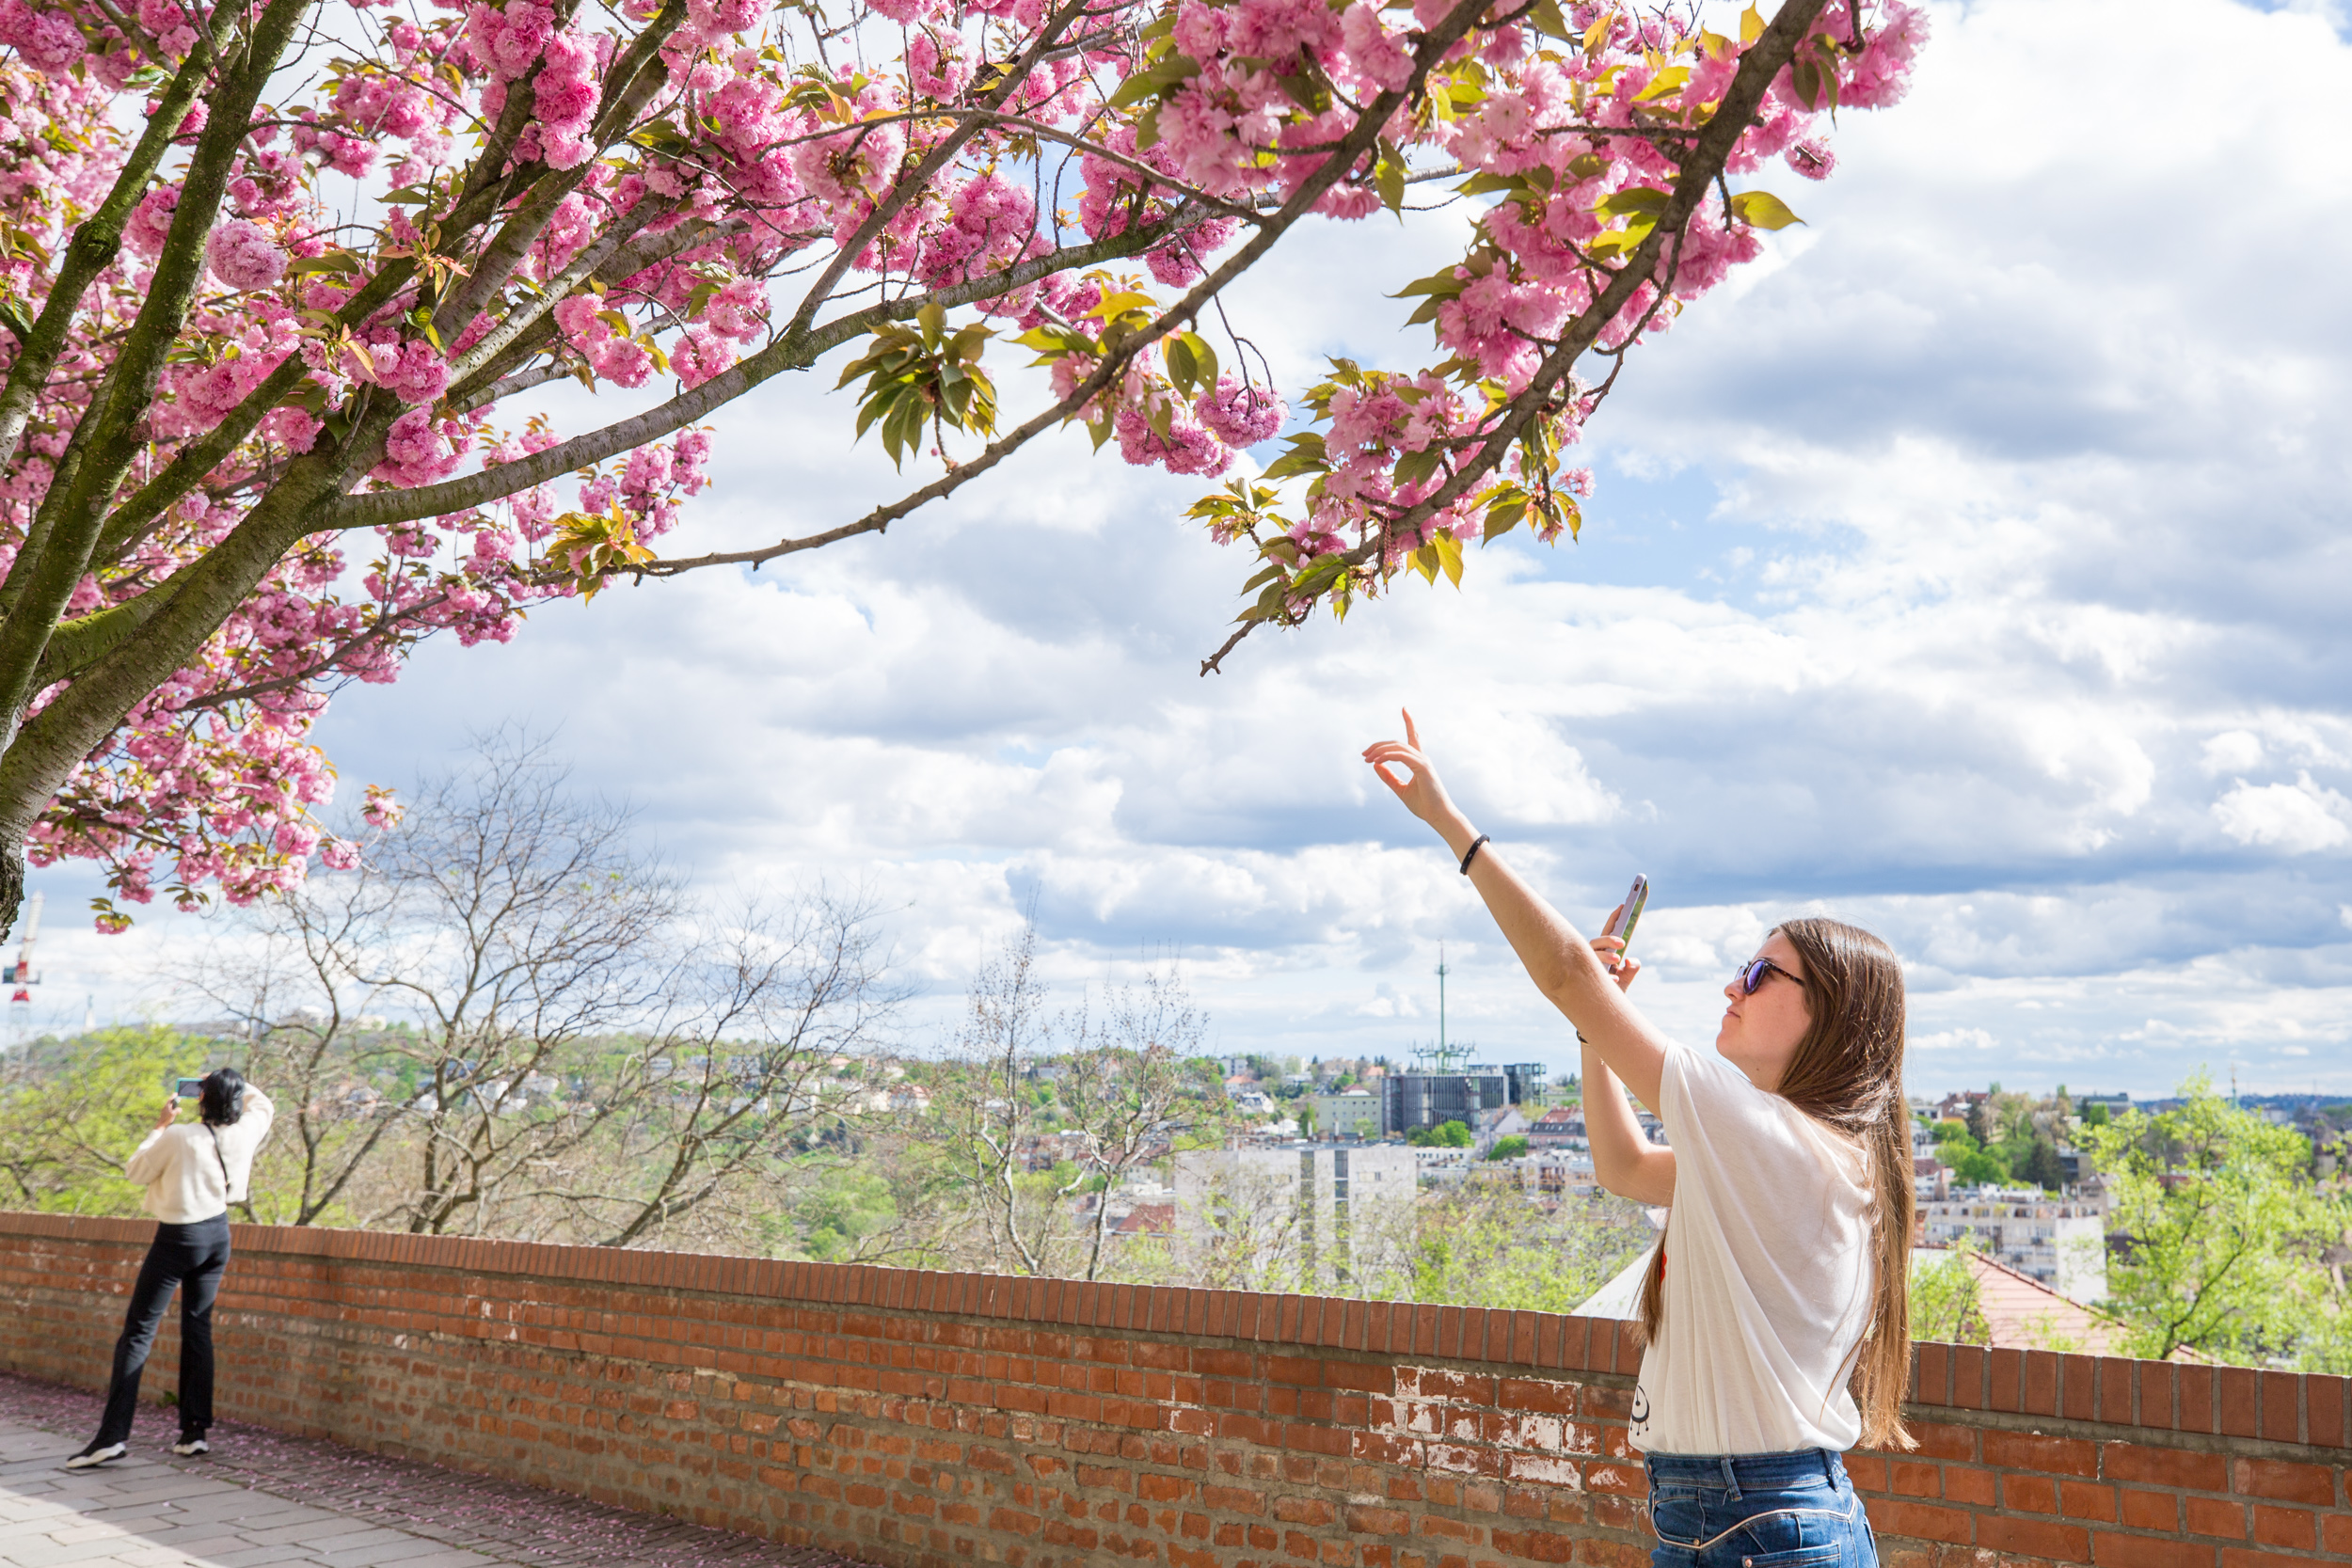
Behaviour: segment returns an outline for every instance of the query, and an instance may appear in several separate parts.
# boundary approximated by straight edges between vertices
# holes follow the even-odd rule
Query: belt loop
[[[1724,1483],[1728,1491],[1730,1501],[1739,1502],[1742,1496],[1737,1480],[1734,1463],[1730,1455],[1720,1456],[1719,1462]]]
[[[1823,1448],[1816,1450],[1817,1457],[1820,1463],[1825,1481],[1834,1492],[1836,1488],[1838,1482],[1837,1463],[1832,1450]]]

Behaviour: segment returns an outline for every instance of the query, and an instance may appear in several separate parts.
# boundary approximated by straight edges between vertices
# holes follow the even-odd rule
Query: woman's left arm
[[[1537,989],[1560,1009],[1602,1060],[1652,1112],[1657,1112],[1666,1041],[1624,999],[1609,969],[1586,940],[1512,870],[1491,843],[1482,846],[1469,867],[1469,878]],[[1406,741],[1383,741],[1366,749],[1364,758],[1407,808],[1437,831],[1458,862],[1480,836],[1452,801],[1422,751],[1411,715],[1405,713]],[[1390,768],[1404,769],[1404,777],[1392,775]]]

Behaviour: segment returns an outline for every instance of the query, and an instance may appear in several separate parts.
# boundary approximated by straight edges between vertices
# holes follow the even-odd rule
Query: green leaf
[[[1594,210],[1597,215],[1610,218],[1639,214],[1654,217],[1663,213],[1671,200],[1669,193],[1653,187],[1641,186],[1623,189],[1613,193],[1597,205]]]
[[[1098,319],[1108,321],[1132,311],[1148,312],[1154,303],[1150,296],[1131,291],[1106,294],[1088,314]]]
[[[1448,531],[1441,530],[1435,535],[1431,546],[1437,552],[1440,567],[1458,591],[1463,572],[1463,554],[1459,541]]]
[[[1200,63],[1189,55],[1178,54],[1127,78],[1110,98],[1108,107],[1123,108],[1163,94],[1182,82],[1199,74]]]
[[[296,258],[290,262],[288,269],[291,274],[300,275],[318,272],[358,273],[364,270],[359,261],[347,251],[330,251],[316,257]]]
[[[1690,68],[1682,66],[1672,66],[1661,71],[1634,98],[1634,103],[1648,103],[1680,90],[1688,82],[1691,74]]]
[[[1422,483],[1437,471],[1445,454],[1445,448],[1434,445],[1416,451],[1406,453],[1397,460],[1393,470],[1395,483],[1400,485]]]
[[[1341,554],[1333,553],[1319,558],[1291,583],[1291,594],[1295,597],[1311,597],[1321,593],[1343,578],[1346,571],[1346,564]]]
[[[1456,193],[1470,196],[1498,193],[1517,193],[1526,189],[1525,182],[1520,176],[1481,171],[1470,176],[1454,187]]]
[[[1631,252],[1649,237],[1656,226],[1654,221],[1645,219],[1629,224],[1626,230],[1604,233],[1588,242],[1585,247],[1588,254],[1599,259],[1606,259]]]
[[[1773,231],[1803,221],[1779,198],[1768,191],[1753,190],[1737,194],[1730,199],[1733,214],[1754,227]]]
[[[1439,272],[1411,282],[1391,297],[1401,298],[1420,294],[1437,295],[1448,298],[1457,297],[1468,284],[1455,275],[1455,268],[1449,266]]]
[[[1406,189],[1406,170],[1403,156],[1388,138],[1381,138],[1380,156],[1375,171],[1375,180],[1383,205],[1400,216]]]
[[[1163,341],[1163,354],[1171,382],[1188,396],[1194,393],[1198,372],[1196,360],[1183,334],[1175,334]]]
[[[1219,360],[1213,346],[1197,333],[1187,331],[1177,335],[1185,344],[1193,358],[1199,384],[1203,390],[1215,391],[1219,374]]]
[[[1279,482],[1299,474],[1327,472],[1330,466],[1327,456],[1324,438],[1320,433],[1306,432],[1287,437],[1292,450],[1277,459],[1265,470],[1263,477],[1270,482]]]
[[[1792,85],[1808,108],[1819,108],[1821,96],[1822,74],[1819,66],[1812,61],[1800,59],[1791,65]]]

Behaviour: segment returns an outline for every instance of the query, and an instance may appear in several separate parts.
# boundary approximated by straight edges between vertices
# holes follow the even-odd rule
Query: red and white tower
[[[13,986],[9,1009],[12,1038],[19,1044],[30,1038],[31,1005],[29,987],[38,980],[31,958],[40,928],[44,895],[36,891],[26,903],[19,955],[16,962],[0,971],[0,982]]]

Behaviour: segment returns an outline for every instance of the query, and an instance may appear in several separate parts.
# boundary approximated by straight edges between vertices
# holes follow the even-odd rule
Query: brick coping
[[[1025,1277],[329,1228],[234,1225],[233,1249],[280,1258],[868,1308],[892,1313],[1057,1324],[1073,1328],[1245,1341],[1630,1377],[1641,1356],[1630,1323],[1533,1311]],[[2098,1426],[2352,1450],[2352,1378],[1922,1341],[1914,1346],[1913,1409],[2055,1418]],[[0,1211],[0,1236],[139,1246],[153,1235],[150,1221]]]

